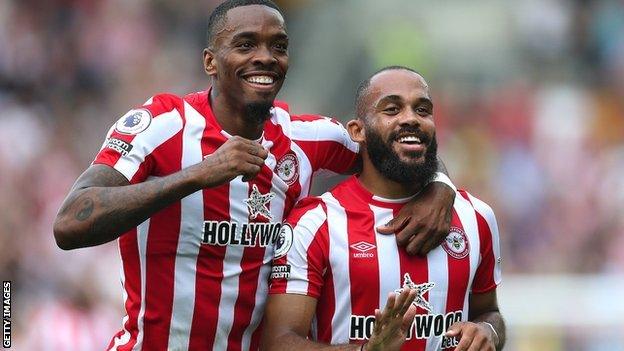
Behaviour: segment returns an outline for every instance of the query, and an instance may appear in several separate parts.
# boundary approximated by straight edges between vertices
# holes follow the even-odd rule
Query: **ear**
[[[216,75],[217,70],[215,57],[213,52],[208,48],[203,49],[203,59],[204,69],[207,74],[211,76]]]
[[[347,130],[350,136],[353,141],[359,143],[363,143],[365,140],[365,127],[364,122],[360,119],[353,119],[348,122],[346,126],[347,126]]]

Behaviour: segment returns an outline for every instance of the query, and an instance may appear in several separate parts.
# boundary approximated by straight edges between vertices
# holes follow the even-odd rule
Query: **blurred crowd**
[[[322,113],[346,121],[353,115],[353,96],[359,81],[381,66],[400,63],[419,70],[431,84],[441,155],[454,182],[489,203],[495,209],[502,235],[505,273],[586,273],[595,274],[624,273],[624,30],[624,2],[616,0],[576,1],[552,0],[448,2],[351,0],[299,1],[276,1],[285,10],[290,40],[290,72],[281,95],[295,113]],[[79,173],[87,167],[101,145],[106,131],[119,116],[158,92],[186,93],[206,89],[208,82],[201,65],[207,15],[220,1],[179,2],[171,0],[9,0],[0,2],[0,252],[1,279],[13,281],[16,350],[101,350],[121,324],[121,288],[118,282],[119,259],[115,243],[66,253],[55,247],[51,224],[61,202]],[[53,332],[45,327],[55,323]],[[315,188],[323,190],[323,180]]]

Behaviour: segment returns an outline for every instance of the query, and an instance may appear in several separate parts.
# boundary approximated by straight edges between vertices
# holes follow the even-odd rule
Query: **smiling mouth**
[[[409,136],[404,136],[396,139],[398,143],[412,145],[422,144],[422,142],[420,138],[414,135],[407,135]]]
[[[250,76],[244,77],[244,80],[248,82],[248,83],[260,85],[264,86],[268,86],[272,85],[276,81],[273,77],[265,75],[252,75],[254,76]]]

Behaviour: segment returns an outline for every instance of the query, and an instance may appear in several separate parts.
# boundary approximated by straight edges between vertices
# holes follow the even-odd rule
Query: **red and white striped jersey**
[[[268,150],[269,155],[259,175],[249,182],[243,182],[239,176],[227,184],[194,193],[156,213],[147,220],[119,238],[126,314],[123,320],[123,329],[115,335],[108,347],[113,350],[257,350],[260,335],[259,328],[267,295],[273,244],[280,230],[282,220],[298,200],[308,194],[313,173],[322,169],[342,174],[352,166],[357,156],[357,144],[351,141],[345,129],[335,120],[318,116],[290,116],[285,104],[276,102],[259,142]],[[123,174],[132,184],[168,175],[200,162],[224,143],[231,136],[220,128],[211,110],[208,91],[188,95],[183,98],[167,94],[158,95],[150,99],[141,107],[127,113],[112,127],[94,163],[111,166]]]
[[[443,244],[430,252],[426,257],[410,256],[396,244],[395,236],[376,233],[375,228],[391,220],[409,199],[395,200],[383,199],[373,195],[362,186],[354,176],[321,196],[304,199],[289,214],[276,247],[270,294],[303,294],[316,298],[318,302],[310,337],[321,342],[335,344],[362,343],[370,337],[374,321],[374,310],[384,307],[389,293],[401,288],[406,283],[418,289],[419,293],[415,301],[418,313],[411,326],[408,339],[402,350],[428,350],[453,349],[457,341],[442,336],[453,322],[467,320],[469,294],[489,292],[500,283],[500,256],[498,231],[494,213],[488,205],[464,191],[459,191],[455,200],[450,233]]]

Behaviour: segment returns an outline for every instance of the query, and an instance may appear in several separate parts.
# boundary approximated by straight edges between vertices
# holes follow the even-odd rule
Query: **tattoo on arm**
[[[196,190],[186,180],[184,170],[165,177],[136,184],[130,185],[127,179],[117,171],[107,166],[97,165],[87,170],[77,181],[61,208],[55,222],[55,235],[60,246],[66,248],[73,248],[97,245],[111,241],[142,222],[156,212]]]
[[[89,218],[93,212],[94,207],[94,203],[92,199],[88,197],[85,198],[85,199],[81,201],[81,207],[78,211],[75,216],[76,220],[83,221]]]

